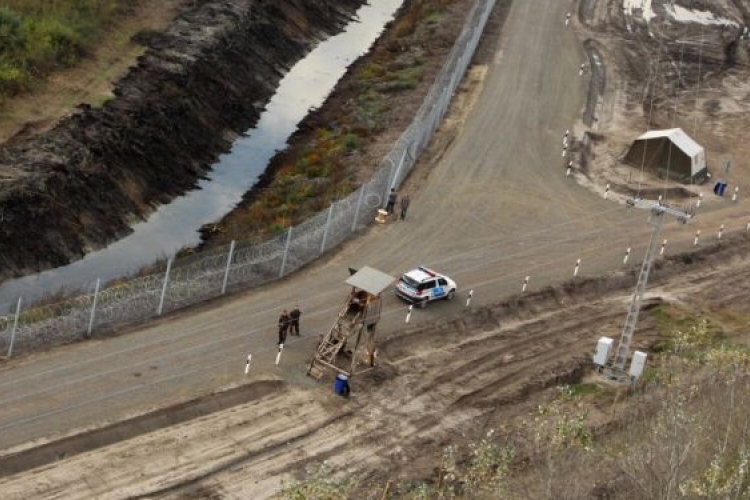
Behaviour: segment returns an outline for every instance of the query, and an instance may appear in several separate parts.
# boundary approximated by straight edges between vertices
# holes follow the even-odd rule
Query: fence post
[[[162,289],[160,300],[157,312],[158,315],[161,315],[163,311],[163,306],[168,285],[169,279],[172,263],[172,258],[169,258],[166,271]]]
[[[16,309],[14,322],[11,334],[11,338],[8,351],[7,357],[11,359],[15,340],[20,313],[22,301],[22,297],[19,296]]]
[[[95,313],[97,305],[99,291],[100,289],[100,280],[98,277],[96,283],[93,301],[90,316],[88,328],[87,333],[87,337],[91,336],[95,319]]]
[[[324,230],[323,238],[321,243],[320,254],[323,254],[328,234],[332,216],[334,208],[334,203],[331,203]]]
[[[407,155],[408,149],[408,144],[404,149],[404,151],[401,156],[398,164],[396,167],[390,182],[390,188],[394,188],[398,187],[398,179],[400,176],[403,165]]]
[[[361,207],[364,197],[365,188],[365,184],[363,184],[360,189],[357,205],[355,211],[354,218],[352,226],[352,233],[356,231],[356,229],[359,217]]]
[[[286,243],[283,256],[279,274],[279,278],[283,278],[285,267],[286,267],[287,257],[290,245],[292,233],[292,226],[289,227]]]
[[[222,286],[221,294],[224,295],[226,291],[231,264],[235,247],[235,240],[232,240],[230,246],[229,253],[226,266],[225,273]]]

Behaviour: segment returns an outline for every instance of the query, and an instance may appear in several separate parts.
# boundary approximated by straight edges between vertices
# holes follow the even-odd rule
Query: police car
[[[419,267],[402,275],[397,284],[395,291],[396,295],[405,300],[413,303],[422,308],[426,306],[429,301],[440,299],[450,300],[455,296],[457,284],[448,277],[423,266]]]

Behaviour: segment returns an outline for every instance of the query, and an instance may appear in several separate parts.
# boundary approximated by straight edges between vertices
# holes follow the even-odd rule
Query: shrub
[[[344,137],[344,147],[348,152],[352,151],[358,147],[359,142],[359,138],[356,134],[350,133]]]

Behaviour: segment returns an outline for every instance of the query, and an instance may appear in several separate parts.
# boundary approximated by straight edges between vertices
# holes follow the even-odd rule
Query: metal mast
[[[685,223],[692,217],[688,213],[669,207],[658,202],[653,202],[637,199],[628,201],[630,205],[650,209],[652,214],[648,222],[654,226],[649,244],[646,251],[639,276],[616,352],[616,356],[613,365],[614,370],[620,372],[624,371],[638,318],[642,299],[644,295],[653,261],[653,257],[656,249],[665,214],[675,216],[679,222]]]

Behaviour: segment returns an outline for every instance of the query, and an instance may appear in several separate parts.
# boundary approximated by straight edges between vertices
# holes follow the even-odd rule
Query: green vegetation
[[[355,68],[349,77],[345,91],[352,95],[341,109],[337,110],[335,118],[326,117],[327,126],[316,129],[309,135],[307,145],[289,149],[283,164],[277,167],[272,182],[257,194],[251,203],[235,211],[220,232],[212,235],[211,245],[225,244],[231,240],[268,237],[282,232],[290,226],[329,206],[332,201],[345,197],[358,187],[354,172],[358,165],[351,165],[357,152],[364,151],[373,139],[388,126],[389,115],[394,94],[415,89],[424,81],[426,65],[419,49],[411,50],[423,44],[417,41],[430,24],[445,22],[449,18],[443,13],[453,0],[421,0],[411,4],[408,11],[397,19],[380,49],[372,52],[368,61]]]
[[[490,432],[462,447],[450,444],[434,459],[435,473],[421,482],[363,481],[327,470],[285,485],[278,498],[300,500],[370,499],[409,500],[445,499],[466,500],[594,498],[661,500],[750,498],[750,414],[750,349],[730,344],[713,316],[701,317],[684,309],[664,305],[652,311],[662,329],[669,325],[680,325],[667,332],[669,339],[661,352],[650,356],[648,372],[634,390],[601,382],[558,387],[555,395],[530,412],[511,421],[503,421],[500,432]],[[742,337],[748,337],[745,322]]]
[[[4,0],[0,9],[0,101],[24,91],[34,86],[53,70],[76,64],[97,41],[100,33],[129,3],[124,0]]]

